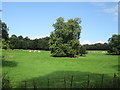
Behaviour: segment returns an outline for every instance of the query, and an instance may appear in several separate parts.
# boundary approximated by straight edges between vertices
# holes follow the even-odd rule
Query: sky
[[[80,24],[82,28],[81,30],[80,39],[80,43],[83,44],[87,44],[100,43],[108,42],[108,39],[114,34],[118,34],[118,3],[116,2],[3,2],[2,5],[2,21],[3,21],[8,25],[9,29],[9,36],[13,35],[14,34],[18,36],[21,35],[24,37],[28,36],[28,37],[32,39],[39,38],[47,36],[49,36],[52,31],[54,31],[54,29],[52,25],[53,24],[55,23],[57,18],[62,17],[67,21],[68,19],[75,18],[80,18],[82,22]]]

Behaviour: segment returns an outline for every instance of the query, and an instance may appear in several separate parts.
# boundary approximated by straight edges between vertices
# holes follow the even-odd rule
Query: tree
[[[2,49],[2,21],[0,19],[0,49]]]
[[[19,35],[21,36],[18,36],[18,49],[25,49],[24,39],[23,36]]]
[[[16,49],[18,46],[18,39],[16,35],[12,35],[9,40],[10,40],[10,48],[12,49]]]
[[[8,27],[7,27],[7,24],[6,24],[0,20],[0,39],[2,41],[2,44],[1,44],[3,49],[8,49],[9,48],[9,34],[8,34]],[[1,33],[2,33],[2,34]],[[0,43],[1,43],[1,42]]]
[[[27,37],[26,37],[22,40],[24,40],[23,43],[23,49],[29,49],[30,45],[30,39]]]
[[[2,38],[2,21],[0,19],[0,42]]]
[[[80,46],[80,56],[83,56],[84,53],[84,56],[87,52],[86,53],[86,48],[84,46]]]
[[[73,57],[77,55],[79,55],[80,42],[79,41],[81,29],[81,26],[79,25],[81,22],[82,21],[78,18],[73,19],[69,19],[68,22],[64,22],[64,18],[60,17],[57,20],[56,18],[56,22],[57,23],[53,24],[53,26],[55,30],[52,32],[51,33],[49,43],[51,54],[54,56],[64,56]]]
[[[9,30],[6,24],[5,23],[0,21],[2,24],[2,37],[6,42],[9,38],[8,30]]]
[[[49,46],[48,41],[49,43],[49,37],[46,37],[38,39],[37,48],[38,49],[49,50]]]
[[[100,43],[96,43],[94,44],[89,45],[87,44],[83,45],[86,49],[87,50],[108,50],[108,44],[106,43],[102,44]]]
[[[5,39],[2,39],[2,49],[9,49],[9,41],[5,41]]]
[[[31,39],[27,37],[23,38],[23,36],[18,36],[18,37],[15,35],[13,35],[9,38],[10,42],[10,48],[13,49],[29,49],[36,50],[34,49],[41,50],[49,50],[49,44],[48,46],[49,38],[50,37],[46,37],[38,39],[30,40]]]
[[[114,34],[115,35],[112,35],[111,39],[110,37],[108,41],[109,43],[109,48],[108,53],[113,54],[119,54],[120,56],[120,35],[118,35]]]

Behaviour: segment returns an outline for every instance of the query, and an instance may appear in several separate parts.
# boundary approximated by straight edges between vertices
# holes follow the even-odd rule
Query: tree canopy
[[[80,24],[81,22],[80,18],[70,19],[66,22],[65,23],[64,18],[60,17],[57,20],[56,18],[56,22],[57,23],[53,24],[53,26],[55,30],[52,32],[51,33],[49,43],[51,54],[54,56],[63,56],[74,57],[75,55],[79,55],[80,51],[80,44],[79,40],[80,36],[81,28]]]
[[[94,43],[96,44],[92,44],[88,45],[88,44],[83,45],[86,49],[87,50],[108,50],[108,44],[107,43],[101,44],[103,43]]]
[[[5,24],[5,23],[0,21],[2,24],[2,38],[5,39],[6,42],[9,38],[8,29],[9,31],[7,24]]]
[[[120,35],[118,35],[114,34],[114,36],[113,34],[111,38],[109,38],[108,42],[109,46],[108,53],[113,54],[119,54],[120,56]]]
[[[26,49],[39,50],[49,50],[49,44],[48,46],[49,37],[46,37],[32,40],[30,38],[26,37],[24,39],[24,37],[20,35],[20,36],[13,35],[9,38],[10,42],[10,48],[13,49]]]
[[[8,29],[9,31],[7,24],[6,24],[0,20],[0,38],[2,42],[2,44],[0,44],[1,46],[0,47],[5,48],[3,49],[8,49],[9,47],[9,38]],[[1,43],[1,42],[0,41],[0,43]]]

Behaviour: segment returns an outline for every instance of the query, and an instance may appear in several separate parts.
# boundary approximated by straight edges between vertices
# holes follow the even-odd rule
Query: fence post
[[[33,79],[33,84],[34,90],[36,89],[36,84],[34,80]]]
[[[120,77],[118,72],[117,82],[118,84],[118,88],[120,88]]]
[[[49,81],[50,79],[48,77],[48,89],[49,87]]]
[[[73,80],[73,76],[72,74],[71,81],[71,87],[72,89]]]
[[[102,74],[102,79],[101,83],[101,87],[102,89],[103,85],[104,74]]]
[[[120,88],[120,84],[119,86],[120,82],[120,77],[118,72],[118,88]]]
[[[24,81],[25,83],[24,82],[25,86],[24,86],[26,90],[27,86],[27,81]]]
[[[114,72],[113,83],[113,87],[114,89],[114,85],[117,83],[115,83],[116,75]]]
[[[66,80],[64,76],[64,85],[66,89]]]
[[[88,89],[90,81],[89,79],[89,75],[88,73],[88,77],[87,86]]]
[[[5,88],[11,88],[10,84],[10,80],[6,80],[7,82],[5,84]]]

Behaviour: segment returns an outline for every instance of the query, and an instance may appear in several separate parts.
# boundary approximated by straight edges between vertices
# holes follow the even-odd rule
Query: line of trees
[[[11,49],[26,49],[39,50],[49,50],[49,44],[48,46],[49,37],[46,37],[32,40],[31,39],[27,37],[23,38],[23,36],[19,36],[17,37],[16,35],[12,35],[9,39],[10,42],[9,43]]]
[[[6,49],[25,49],[40,50],[49,50],[49,44],[48,46],[49,38],[50,37],[46,37],[32,40],[30,38],[26,37],[24,39],[24,37],[20,35],[21,36],[12,35],[10,38],[8,32],[9,28],[8,28],[7,24],[6,24],[0,20],[0,32],[2,32],[2,34],[0,34],[0,37],[3,37],[1,39],[2,43],[1,48]]]
[[[108,50],[109,47],[107,43],[101,44],[103,43],[96,43],[94,44],[89,45],[87,44],[83,45],[86,49],[87,50]]]
[[[81,26],[79,25],[81,22],[80,18],[70,19],[66,22],[64,22],[64,18],[60,17],[60,19],[59,17],[54,25],[53,23],[53,27],[56,29],[52,32],[51,31],[50,37],[46,37],[32,40],[30,38],[26,37],[13,35],[10,38],[8,32],[9,28],[8,28],[7,24],[6,24],[0,20],[0,40],[2,43],[0,42],[0,48],[7,49],[24,49],[41,50],[50,50],[52,55],[55,56],[68,56],[73,57],[77,55],[81,55],[86,54],[86,50],[106,50],[111,54],[115,54],[120,55],[120,35],[115,34],[111,37],[108,39],[108,43],[103,43],[105,44],[98,43],[90,45],[86,44],[87,45],[80,45],[79,39],[80,39]]]

